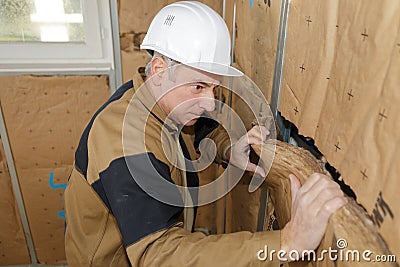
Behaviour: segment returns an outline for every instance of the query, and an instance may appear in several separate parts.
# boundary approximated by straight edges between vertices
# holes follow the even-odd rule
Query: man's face
[[[186,67],[182,68],[177,68],[173,74],[174,78],[174,86],[167,82],[170,87],[164,90],[165,93],[158,102],[159,105],[168,116],[171,119],[177,123],[182,125],[189,126],[194,125],[203,112],[206,111],[210,112],[215,109],[214,92],[216,87],[221,83],[219,75],[212,74]]]

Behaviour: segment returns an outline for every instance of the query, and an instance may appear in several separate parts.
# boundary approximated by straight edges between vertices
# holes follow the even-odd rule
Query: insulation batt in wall
[[[0,144],[0,193],[1,197],[0,202],[0,213],[3,217],[0,221],[0,244],[0,265],[13,265],[30,263],[30,259],[26,241],[22,225],[18,211],[12,187],[10,175],[8,169],[4,150],[1,141]]]
[[[398,129],[400,122],[400,88],[400,3],[394,0],[376,1],[330,1],[292,0],[290,9],[280,110],[284,116],[298,126],[300,134],[312,137],[329,162],[339,170],[344,180],[356,193],[358,202],[366,208],[392,252],[397,255],[400,253],[400,234],[399,221],[400,209],[398,192],[400,167],[398,163],[400,155],[400,133]]]
[[[83,129],[99,106],[109,97],[108,76],[57,76],[49,77],[17,76],[15,77],[0,77],[1,84],[0,97],[6,126],[20,186],[36,253],[39,263],[48,264],[65,263],[64,240],[64,224],[65,218],[63,204],[63,193],[74,159],[74,153]],[[15,236],[2,234],[0,235],[12,238],[11,240],[2,240],[2,242],[15,242]],[[25,247],[21,245],[21,253],[15,254],[23,260]],[[17,232],[16,237],[23,238],[23,232]],[[1,227],[1,231],[10,232],[9,228]],[[1,190],[9,191],[9,187],[1,187]],[[16,216],[16,214],[10,214],[6,216]],[[0,263],[4,264],[1,257]],[[18,223],[13,227],[18,227]],[[22,231],[21,226],[18,231]]]

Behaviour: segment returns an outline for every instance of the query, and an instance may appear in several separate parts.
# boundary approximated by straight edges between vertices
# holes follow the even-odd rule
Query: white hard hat
[[[212,9],[206,5],[196,1],[183,1],[173,3],[165,7],[158,12],[152,21],[147,33],[140,47],[142,49],[156,51],[176,61],[189,66],[212,73],[227,76],[240,76],[244,74],[231,66],[230,51],[231,48],[229,31],[223,19]]]

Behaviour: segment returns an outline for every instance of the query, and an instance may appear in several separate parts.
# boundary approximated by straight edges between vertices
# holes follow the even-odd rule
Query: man
[[[83,133],[75,157],[75,164],[65,194],[65,202],[67,223],[66,234],[66,253],[69,266],[258,266],[263,263],[257,257],[257,252],[267,244],[270,249],[290,251],[294,249],[300,252],[316,248],[322,239],[330,215],[347,202],[337,185],[321,174],[312,175],[302,187],[295,177],[291,175],[293,204],[291,221],[280,231],[252,233],[246,232],[206,236],[202,233],[191,231],[195,218],[195,209],[204,195],[198,185],[196,161],[191,160],[190,150],[194,147],[198,149],[200,142],[206,138],[214,141],[214,162],[229,161],[229,165],[265,176],[265,172],[261,167],[249,162],[248,155],[249,144],[261,144],[269,133],[265,127],[255,126],[233,144],[223,127],[205,115],[215,109],[214,89],[223,82],[224,77],[237,77],[243,74],[230,66],[230,38],[226,25],[220,16],[206,5],[193,1],[185,1],[172,4],[162,9],[153,20],[141,47],[148,50],[153,56],[146,68],[146,82],[141,86],[140,76],[122,86],[96,113]],[[194,144],[185,143],[181,134],[182,126],[194,128]]]

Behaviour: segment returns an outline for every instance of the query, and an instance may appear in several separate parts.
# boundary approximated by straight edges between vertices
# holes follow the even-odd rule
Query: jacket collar
[[[177,133],[179,130],[179,126],[173,121],[167,117],[167,115],[161,108],[156,101],[150,89],[144,80],[146,77],[143,71],[140,71],[145,68],[139,68],[134,75],[133,80],[135,93],[134,97],[136,97],[150,113],[154,117],[162,124],[163,124],[168,131]]]

